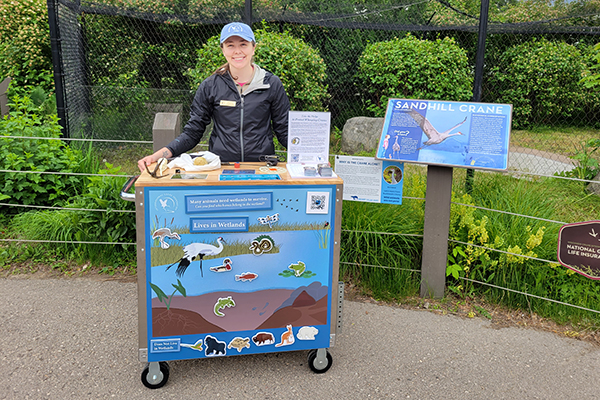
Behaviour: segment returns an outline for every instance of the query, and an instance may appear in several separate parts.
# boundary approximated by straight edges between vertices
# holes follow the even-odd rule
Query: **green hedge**
[[[418,39],[409,34],[404,39],[395,38],[389,41],[374,43],[367,46],[359,59],[359,69],[357,75],[361,83],[361,88],[366,100],[367,109],[376,116],[384,116],[389,98],[403,98],[437,100],[466,101],[472,97],[473,79],[472,68],[469,64],[466,51],[460,48],[453,39],[448,37],[431,41]]]
[[[17,0],[0,2],[0,81],[9,76],[13,79],[10,87],[20,87],[29,92],[35,87],[40,86],[47,92],[53,91],[54,84],[53,80],[49,28],[47,14],[47,3],[43,0]]]
[[[0,122],[0,170],[54,172],[62,173],[81,172],[81,166],[87,161],[82,152],[65,145],[62,140],[8,138],[11,136],[22,136],[52,138],[59,138],[61,131],[57,116],[53,114],[44,117],[42,107],[36,107],[30,98],[15,96],[10,106],[10,115],[4,117]],[[0,200],[12,204],[50,206],[63,203],[76,194],[86,183],[84,179],[78,176],[62,176],[58,174],[50,174],[8,172],[0,174]],[[11,212],[16,209],[12,207]]]
[[[584,59],[581,53],[575,46],[562,42],[552,42],[542,38],[513,46],[505,51],[499,58],[498,64],[492,68],[489,84],[497,89],[495,101],[501,103],[508,103],[513,104],[513,127],[520,128],[533,124],[547,125],[570,121],[573,116],[582,114],[584,109],[586,90],[580,82],[585,65]]]

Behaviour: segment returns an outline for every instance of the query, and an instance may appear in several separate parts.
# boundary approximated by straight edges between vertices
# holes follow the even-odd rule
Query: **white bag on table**
[[[188,172],[193,171],[208,171],[218,169],[221,167],[220,157],[215,154],[208,151],[203,152],[193,153],[192,154],[184,153],[179,156],[168,163],[168,168],[181,168]],[[208,163],[204,165],[195,165],[193,161],[192,155],[202,156]]]

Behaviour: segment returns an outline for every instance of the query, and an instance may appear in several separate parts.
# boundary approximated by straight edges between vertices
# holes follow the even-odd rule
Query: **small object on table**
[[[200,156],[193,159],[193,164],[198,166],[207,165],[208,163],[208,162],[204,157]]]
[[[234,168],[238,169],[240,168],[240,164],[241,163],[237,162],[235,163],[234,164]]]
[[[315,167],[309,166],[305,166],[304,169],[304,175],[307,176],[316,176],[316,172],[317,172]]]
[[[164,174],[167,168],[167,164],[168,162],[166,158],[160,158],[157,162],[156,166],[153,171],[150,171],[147,164],[146,165],[146,169],[149,175],[154,178],[158,179],[166,176],[168,176]]]
[[[320,176],[325,177],[331,177],[333,173],[333,171],[331,167],[327,164],[319,164],[318,168],[318,172]]]

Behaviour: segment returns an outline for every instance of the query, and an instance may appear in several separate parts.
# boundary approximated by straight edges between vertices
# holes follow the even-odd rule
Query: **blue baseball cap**
[[[238,36],[245,40],[252,42],[255,42],[255,38],[252,29],[246,24],[239,22],[233,22],[224,26],[221,32],[220,43],[222,44],[224,41],[233,36]]]

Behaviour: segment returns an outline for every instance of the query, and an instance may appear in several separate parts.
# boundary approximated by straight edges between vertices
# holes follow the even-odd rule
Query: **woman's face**
[[[223,42],[222,46],[222,50],[225,57],[230,66],[236,69],[243,69],[251,65],[252,57],[254,54],[255,47],[252,42],[250,42],[238,36],[232,36]]]

